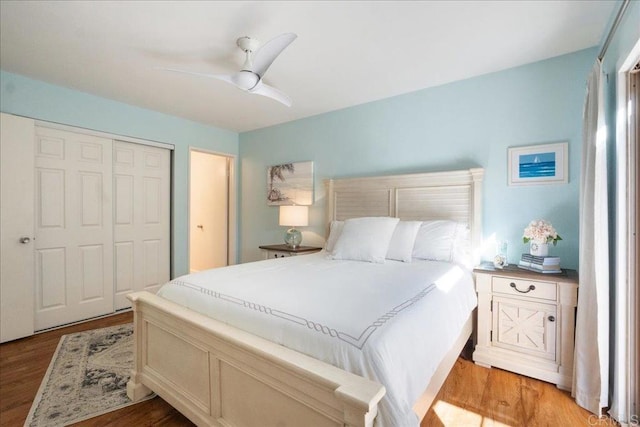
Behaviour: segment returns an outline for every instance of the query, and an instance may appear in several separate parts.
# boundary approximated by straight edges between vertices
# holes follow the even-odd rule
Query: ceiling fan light
[[[243,70],[237,73],[232,77],[233,81],[239,88],[247,91],[252,89],[258,84],[259,80],[259,76],[252,72]]]

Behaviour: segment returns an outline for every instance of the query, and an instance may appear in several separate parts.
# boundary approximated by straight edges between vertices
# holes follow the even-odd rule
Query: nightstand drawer
[[[270,259],[288,257],[310,254],[318,252],[322,250],[322,247],[308,246],[298,246],[294,248],[281,244],[276,245],[262,245],[258,247],[263,251],[264,259]]]
[[[527,297],[552,301],[557,301],[557,284],[553,282],[546,282],[523,279],[519,279],[500,277],[492,277],[492,291],[496,293],[500,293],[513,296]]]
[[[267,257],[270,258],[280,258],[294,256],[297,254],[293,253],[285,252],[273,251],[267,251]]]

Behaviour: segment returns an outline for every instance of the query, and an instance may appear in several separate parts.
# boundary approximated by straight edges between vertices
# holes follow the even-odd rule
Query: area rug
[[[126,395],[126,385],[133,367],[133,324],[127,324],[65,335],[60,341],[25,422],[25,426],[41,427],[48,426],[64,426],[74,423],[134,404]]]

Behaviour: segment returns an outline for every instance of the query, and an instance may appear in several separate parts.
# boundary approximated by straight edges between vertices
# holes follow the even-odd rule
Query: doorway
[[[615,357],[613,362],[614,384],[612,391],[613,399],[609,413],[617,420],[628,423],[638,416],[640,393],[640,318],[638,311],[640,304],[640,267],[637,262],[640,251],[640,238],[638,231],[640,220],[638,205],[640,198],[640,151],[637,146],[640,141],[640,38],[618,70],[617,81],[616,145],[616,225],[617,257],[616,261],[615,304],[615,324],[616,332],[613,350]]]
[[[189,267],[190,273],[226,266],[230,263],[230,245],[231,191],[233,159],[228,156],[201,150],[190,149],[189,202]]]
[[[640,268],[637,263],[640,252],[640,235],[637,230],[640,225],[640,211],[638,207],[640,200],[640,153],[638,147],[640,140],[640,57],[635,66],[629,73],[629,81],[628,118],[628,152],[629,156],[628,177],[628,216],[630,224],[629,231],[630,239],[628,253],[629,278],[630,330],[631,342],[630,351],[630,370],[629,375],[632,386],[630,402],[630,413],[637,418],[640,408],[640,340],[637,336],[640,332],[640,317],[638,313],[640,306]]]

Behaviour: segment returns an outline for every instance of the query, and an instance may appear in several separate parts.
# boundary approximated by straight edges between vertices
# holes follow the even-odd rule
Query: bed
[[[134,402],[154,391],[198,425],[326,425],[373,426],[380,407],[379,425],[386,425],[403,420],[402,425],[415,424],[423,417],[472,332],[473,316],[467,308],[461,319],[446,322],[435,329],[444,331],[449,323],[459,325],[444,334],[447,338],[435,360],[429,363],[428,376],[410,386],[421,388],[409,409],[416,415],[403,419],[407,414],[390,414],[402,399],[395,400],[402,377],[391,370],[387,376],[377,371],[386,369],[384,363],[362,366],[359,354],[382,333],[375,329],[396,331],[395,344],[403,327],[396,319],[417,316],[417,306],[433,299],[423,295],[439,293],[438,278],[452,268],[430,261],[403,264],[397,260],[377,265],[349,260],[329,260],[326,252],[283,260],[271,260],[226,268],[223,274],[248,276],[253,286],[268,286],[274,293],[258,298],[251,287],[244,291],[232,287],[209,289],[209,272],[176,279],[161,292],[178,302],[144,292],[130,294],[134,312],[135,365],[126,391]],[[328,223],[364,217],[396,217],[404,221],[451,220],[469,225],[473,246],[480,243],[482,169],[375,177],[327,180]],[[320,311],[305,317],[294,311],[299,289],[280,281],[270,281],[262,270],[276,270],[275,276],[305,277],[305,286],[320,276],[320,270],[359,267],[358,275],[397,277],[410,269],[418,271],[430,262],[434,278],[425,276],[425,283],[417,283],[384,296],[388,304],[369,314],[360,308],[355,319],[337,328],[331,328],[332,319]],[[315,333],[314,339],[301,338],[302,344],[287,342],[287,335],[301,325]],[[221,306],[210,313],[203,306],[205,300],[216,301],[238,309],[228,309],[218,320],[214,318]],[[236,311],[252,313],[240,329],[227,321],[237,315]],[[308,348],[324,340],[331,350],[318,354]],[[350,310],[328,299],[336,318]],[[263,324],[266,317],[278,323],[278,333]],[[363,306],[375,306],[376,302],[362,293]],[[331,358],[337,353],[345,353],[347,362],[337,362]],[[277,295],[288,295],[290,304],[278,302]],[[334,278],[328,282],[337,289],[345,286]],[[415,331],[421,331],[420,318],[416,317]],[[435,312],[440,303],[432,301],[431,311]],[[363,290],[356,287],[352,290],[356,296]],[[323,299],[321,292],[314,298]],[[377,380],[387,383],[388,389]]]

